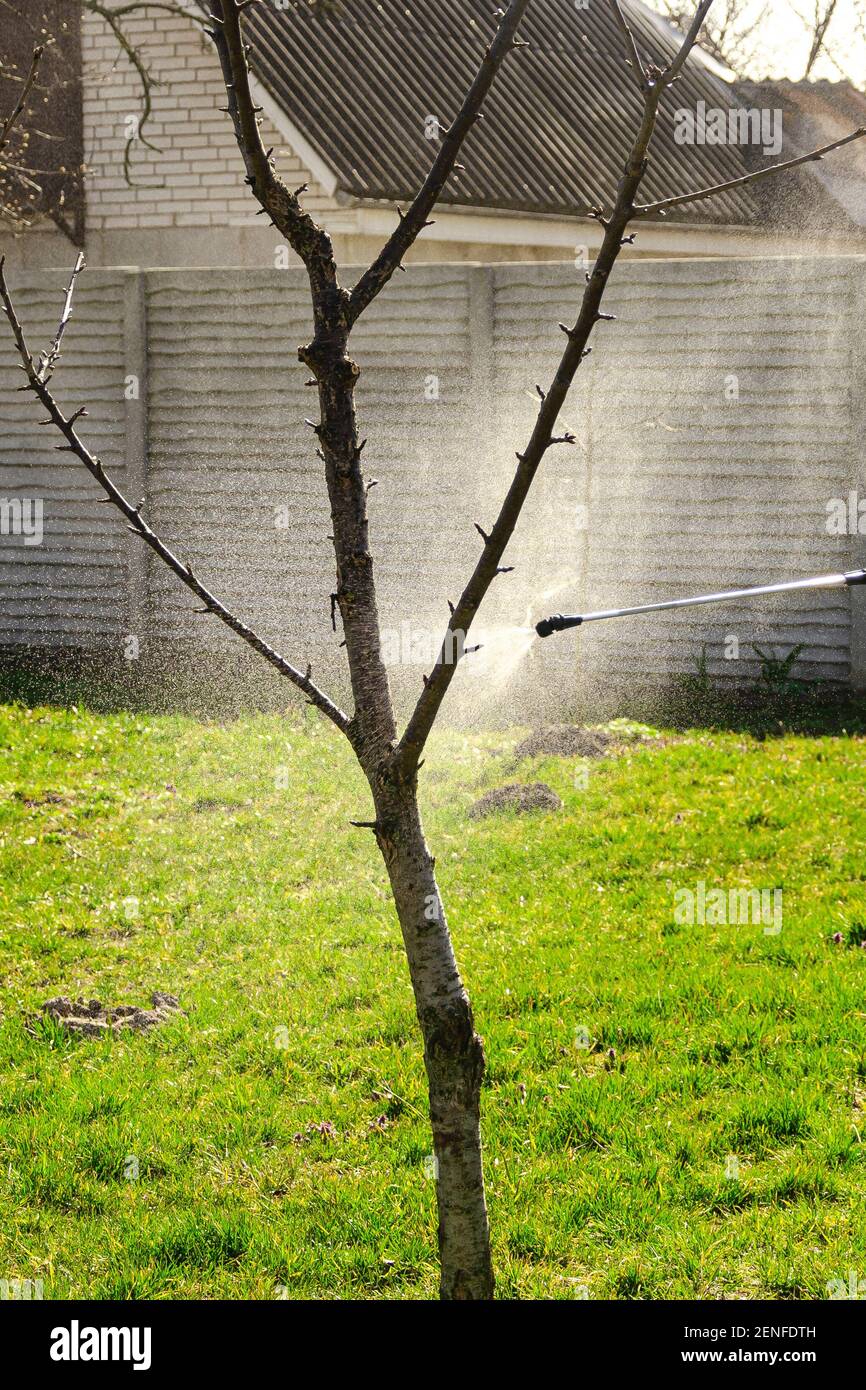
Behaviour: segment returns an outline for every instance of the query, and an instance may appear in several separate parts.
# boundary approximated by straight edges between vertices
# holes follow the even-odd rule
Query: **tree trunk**
[[[441,1269],[440,1294],[443,1299],[486,1299],[493,1296],[493,1278],[482,1170],[479,1104],[485,1057],[480,1039],[475,1033],[469,1000],[459,974],[418,810],[415,766],[407,777],[395,761],[396,727],[387,674],[382,657],[372,557],[369,550],[366,496],[354,404],[354,389],[360,371],[348,355],[344,300],[335,297],[327,303],[333,318],[299,354],[318,379],[322,422],[318,431],[329,493],[337,567],[336,599],[342,619],[355,704],[350,736],[372,791],[376,815],[373,827],[386,864],[401,925],[424,1046],[435,1159]]]
[[[450,1300],[491,1299],[494,1286],[484,1188],[480,1128],[480,1092],[484,1071],[482,1039],[475,1033],[470,1002],[458,970],[434,872],[435,862],[427,848],[414,788],[374,788],[377,814],[377,839],[386,864],[402,930],[423,1041],[436,1169],[439,1250],[441,1264],[440,1297]]]

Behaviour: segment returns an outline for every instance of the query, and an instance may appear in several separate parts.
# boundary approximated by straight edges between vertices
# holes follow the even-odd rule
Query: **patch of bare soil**
[[[624,727],[592,728],[566,725],[537,729],[521,742],[514,751],[515,766],[521,759],[537,756],[578,757],[589,759],[599,759],[610,753],[618,753],[635,745],[662,747],[667,741],[651,730],[624,724]]]
[[[588,729],[575,726],[556,726],[534,731],[517,746],[514,755],[517,760],[541,755],[567,757],[602,758],[609,748],[622,740],[601,729]]]
[[[12,796],[30,809],[53,805],[67,805],[67,799],[62,794],[48,790],[40,797],[30,797],[16,790]]]
[[[218,811],[216,810],[237,811],[244,809],[244,803],[234,800],[215,797],[199,797],[192,804],[192,809],[197,812]]]
[[[74,1002],[63,996],[45,1002],[42,1006],[42,1015],[52,1019],[67,1031],[89,1037],[97,1037],[127,1029],[136,1032],[146,1032],[179,1013],[185,1015],[176,996],[155,990],[151,996],[152,1007],[124,1006],[107,1007],[99,1000],[84,1001],[80,999]]]
[[[483,818],[504,810],[526,813],[536,811],[551,811],[561,809],[563,804],[560,798],[547,784],[537,782],[532,784],[512,783],[490,790],[471,807],[469,813],[471,818]]]

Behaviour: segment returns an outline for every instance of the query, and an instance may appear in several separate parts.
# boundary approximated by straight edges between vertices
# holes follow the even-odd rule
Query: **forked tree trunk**
[[[493,1277],[482,1170],[479,1105],[484,1063],[482,1042],[475,1032],[469,1000],[458,971],[430,854],[424,837],[417,800],[417,771],[406,774],[395,757],[396,723],[386,667],[383,663],[373,564],[369,546],[366,492],[353,396],[360,371],[349,355],[344,300],[334,288],[319,301],[322,318],[315,340],[298,352],[318,383],[321,419],[317,430],[329,494],[337,570],[335,600],[341,614],[355,705],[350,737],[370,785],[376,813],[373,828],[388,871],[403,936],[423,1041],[435,1159],[441,1269],[440,1293],[444,1299],[485,1299],[493,1296]]]
[[[480,1093],[485,1063],[482,1041],[475,1032],[471,1005],[458,970],[434,870],[435,864],[426,844],[414,788],[374,790],[377,812],[377,839],[387,867],[404,941],[424,1047],[435,1161],[439,1246],[441,1265],[440,1296],[449,1300],[481,1300],[493,1297],[494,1284],[483,1178],[480,1127]]]

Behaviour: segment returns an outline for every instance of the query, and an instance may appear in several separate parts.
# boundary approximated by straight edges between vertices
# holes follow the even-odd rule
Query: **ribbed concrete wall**
[[[160,272],[145,276],[148,332],[149,495],[155,527],[180,541],[201,575],[213,574],[236,607],[283,645],[307,639],[332,645],[329,596],[334,584],[328,501],[313,434],[302,422],[317,411],[316,393],[304,385],[309,375],[297,362],[297,346],[310,337],[309,291],[303,278],[293,273],[248,272],[236,277],[210,272]],[[354,351],[363,368],[357,401],[362,430],[371,437],[365,462],[377,484],[369,496],[383,614],[398,623],[400,606],[429,587],[440,595],[454,557],[456,533],[466,532],[465,493],[469,470],[456,449],[468,399],[470,278],[461,268],[441,267],[406,276],[375,304],[355,332]],[[212,621],[203,625],[171,574],[152,565],[152,590],[157,626],[169,639],[218,645],[236,640]]]
[[[619,316],[616,325],[600,325],[583,384],[584,401],[565,415],[585,445],[577,461],[558,458],[546,484],[564,500],[562,514],[575,562],[575,584],[556,607],[605,608],[850,568],[863,563],[864,537],[827,533],[827,502],[863,486],[862,437],[858,416],[864,381],[858,356],[864,264],[857,260],[779,260],[760,262],[661,262],[652,267],[631,263],[618,272],[605,307]],[[656,678],[694,670],[704,643],[710,673],[738,677],[758,670],[752,643],[782,651],[804,642],[798,674],[846,680],[850,669],[852,592],[829,590],[609,623],[582,634],[577,644],[588,678],[595,684],[626,679],[635,668]],[[526,376],[524,353],[537,354],[548,375],[553,361],[546,325],[563,315],[563,290],[569,276],[511,267],[495,273],[497,366],[502,399],[516,396]],[[576,532],[571,500],[586,507],[584,531]],[[726,660],[731,638],[739,638],[739,661]]]
[[[27,546],[17,534],[0,535],[0,643],[93,645],[112,641],[124,627],[128,600],[127,547],[122,521],[97,502],[101,491],[80,464],[54,451],[60,436],[37,424],[42,413],[31,394],[16,391],[23,380],[4,320],[0,354],[0,500],[41,500],[44,532],[43,544]],[[102,271],[80,283],[75,312],[65,337],[62,373],[56,377],[58,394],[66,407],[88,406],[87,438],[102,461],[122,480],[125,473],[126,429],[124,315],[125,275]],[[34,356],[51,342],[57,326],[63,295],[63,275],[41,271],[38,276],[17,277],[16,300]]]
[[[846,494],[853,483],[858,442],[853,435],[851,342],[858,329],[850,308],[852,284],[850,266],[776,261],[754,269],[712,264],[663,268],[647,319],[643,284],[624,276],[611,300],[633,345],[629,364],[619,363],[597,394],[602,407],[626,395],[629,403],[610,431],[596,431],[589,569],[600,606],[621,594],[616,542],[623,539],[621,518],[630,508],[635,512],[630,549],[634,584],[652,600],[676,591],[703,591],[837,570],[853,559],[851,539],[827,534],[827,500]],[[724,645],[727,634],[784,648],[805,642],[800,665],[814,675],[842,679],[847,675],[851,592],[829,590],[664,616],[648,641],[646,627],[634,628],[642,668],[655,673],[681,668],[691,643],[707,641],[710,671],[725,670]],[[610,626],[598,648],[607,667],[621,665]],[[725,382],[734,377],[739,398],[727,399]]]
[[[527,612],[607,606],[863,564],[864,537],[827,534],[827,502],[856,490],[866,499],[862,461],[864,374],[860,353],[866,264],[855,259],[747,262],[633,262],[619,270],[607,306],[620,317],[600,329],[563,419],[579,445],[551,452],[509,556],[516,573],[498,582],[484,621],[523,622]],[[137,498],[144,492],[153,523],[235,609],[293,656],[341,658],[328,618],[332,571],[328,508],[314,438],[302,421],[317,409],[295,350],[309,335],[309,296],[301,271],[93,271],[82,278],[56,387],[65,405],[88,404],[87,437]],[[416,267],[390,287],[355,331],[354,352],[363,370],[357,397],[368,474],[379,481],[369,496],[384,623],[436,630],[479,548],[472,521],[490,522],[538,407],[533,387],[549,380],[562,345],[557,321],[573,320],[584,277],[580,267]],[[20,535],[0,536],[0,643],[117,647],[127,632],[193,649],[235,643],[211,620],[192,616],[192,602],[97,500],[96,486],[35,422],[33,400],[20,393],[8,337],[0,340],[0,499],[42,497],[45,535],[41,546],[25,546]],[[756,669],[750,644],[805,647],[799,673],[845,681],[864,660],[861,592],[841,591],[604,625],[545,645],[533,669],[567,698],[574,686],[576,650],[582,681],[603,690],[642,675],[661,680],[693,670],[704,644],[711,673],[740,678]],[[51,339],[60,301],[60,276],[19,276],[16,295],[34,347]],[[725,659],[733,637],[740,643],[740,661]]]

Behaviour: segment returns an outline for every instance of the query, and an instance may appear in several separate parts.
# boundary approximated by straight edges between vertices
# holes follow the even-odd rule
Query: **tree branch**
[[[669,208],[703,200],[812,161],[819,161],[826,154],[866,135],[866,127],[861,127],[850,134],[804,155],[757,170],[733,180],[687,194],[672,197],[635,207],[634,216],[642,218],[654,215],[664,215]]]
[[[229,112],[247,174],[247,182],[261,207],[305,264],[310,278],[318,329],[322,324],[323,302],[337,296],[349,297],[339,287],[330,237],[301,206],[298,195],[305,190],[291,191],[276,173],[270,154],[264,147],[258,120],[260,108],[255,105],[250,86],[249,48],[242,35],[241,14],[259,0],[210,0],[210,12],[213,28],[204,31],[215,43],[226,87]]]
[[[668,206],[688,202],[818,157],[865,134],[862,129],[813,153],[707,191],[640,207],[633,202],[647,168],[647,153],[656,124],[661,94],[675,81],[695,43],[712,0],[702,0],[677,54],[665,69],[647,68],[642,123],[628,158],[610,217],[605,217],[600,209],[594,211],[606,231],[594,268],[587,281],[577,322],[572,330],[564,326],[568,343],[548,392],[540,392],[540,408],[528,446],[518,457],[517,471],[490,534],[480,530],[484,545],[471,577],[452,613],[434,669],[428,678],[393,757],[404,777],[412,776],[465,647],[465,637],[496,574],[541,461],[554,440],[554,427],[580,364],[590,349],[586,346],[597,321],[611,318],[599,310],[603,295],[621,249],[628,239],[624,232],[633,218]]]
[[[809,79],[814,65],[824,46],[827,32],[837,7],[837,0],[829,0],[822,16],[817,2],[815,9],[815,25],[812,43],[803,76],[804,81]]]
[[[37,371],[38,378],[45,384],[49,381],[60,359],[60,349],[63,336],[72,313],[72,302],[76,279],[84,267],[85,261],[83,252],[79,252],[66,289],[63,308],[55,335],[49,350],[41,355]]]
[[[37,45],[33,50],[28,74],[24,81],[20,95],[11,113],[0,125],[0,152],[4,149],[14,127],[24,112],[28,98],[34,86],[44,51],[44,45]]]
[[[136,131],[127,138],[123,159],[124,178],[129,187],[133,184],[131,168],[132,153],[137,140],[154,152],[161,153],[160,148],[147,138],[143,133],[153,114],[153,89],[161,84],[158,78],[153,77],[141,52],[129,39],[121,22],[130,16],[155,11],[174,15],[204,27],[206,19],[204,14],[195,14],[176,0],[129,0],[123,4],[108,3],[104,0],[80,0],[82,9],[99,16],[110,29],[120,51],[124,54],[136,73],[141,91],[141,109]]]
[[[694,17],[679,51],[661,75],[660,80],[663,86],[669,86],[676,80],[693,48],[712,4],[714,0],[701,0]]]
[[[516,473],[489,535],[482,532],[483,548],[474,570],[450,618],[434,669],[428,678],[393,756],[403,778],[414,777],[422,751],[465,648],[465,637],[496,574],[539,467],[554,438],[554,428],[581,362],[590,350],[587,343],[598,321],[611,318],[600,307],[608,281],[623,245],[625,231],[635,212],[634,200],[647,168],[647,153],[656,123],[662,93],[676,78],[694,44],[712,0],[703,0],[677,54],[665,70],[647,69],[641,125],[632,146],[609,218],[597,209],[595,213],[606,230],[595,265],[587,280],[577,321],[573,329],[564,328],[568,342],[549,389],[540,393],[540,410],[526,450],[519,454]]]
[[[118,46],[136,72],[141,89],[142,99],[142,110],[137,122],[136,133],[128,136],[124,149],[123,163],[124,177],[126,184],[132,186],[131,167],[132,150],[137,139],[146,147],[157,153],[162,153],[142,132],[152,117],[152,88],[159,83],[151,74],[139,51],[126,36],[121,23],[121,16],[143,7],[137,4],[127,5],[122,12],[109,8],[98,0],[85,0],[84,8],[100,16],[110,29]]]
[[[624,16],[618,0],[610,0],[610,4],[625,41],[626,51],[626,60],[632,68],[641,91],[646,89],[648,77],[641,60],[634,35]]]
[[[134,507],[106,473],[100,461],[92,455],[77,433],[75,423],[88,412],[82,407],[69,417],[64,414],[49,388],[48,379],[58,356],[57,349],[71,311],[71,303],[75,280],[83,265],[83,257],[79,256],[67,291],[59,327],[51,350],[42,356],[38,365],[34,361],[10,295],[5,275],[5,257],[0,257],[0,301],[9,321],[27,381],[20,390],[32,390],[49,414],[45,423],[53,423],[67,442],[56,448],[76,455],[103,489],[107,497],[126,517],[130,530],[144,541],[203,603],[206,611],[216,616],[303,692],[311,703],[324,714],[353,742],[354,730],[351,720],[311,680],[309,666],[305,674],[295,668],[218,600],[197,578],[189,565],[180,560],[141,517],[142,501]]]
[[[469,130],[481,117],[481,109],[499,69],[508,53],[517,46],[515,35],[531,0],[512,0],[502,16],[495,37],[487,49],[479,69],[460,110],[446,132],[437,156],[420,191],[374,262],[363,274],[351,292],[349,302],[349,324],[353,324],[392,277],[405,255],[427,223],[428,216],[439,199]]]

